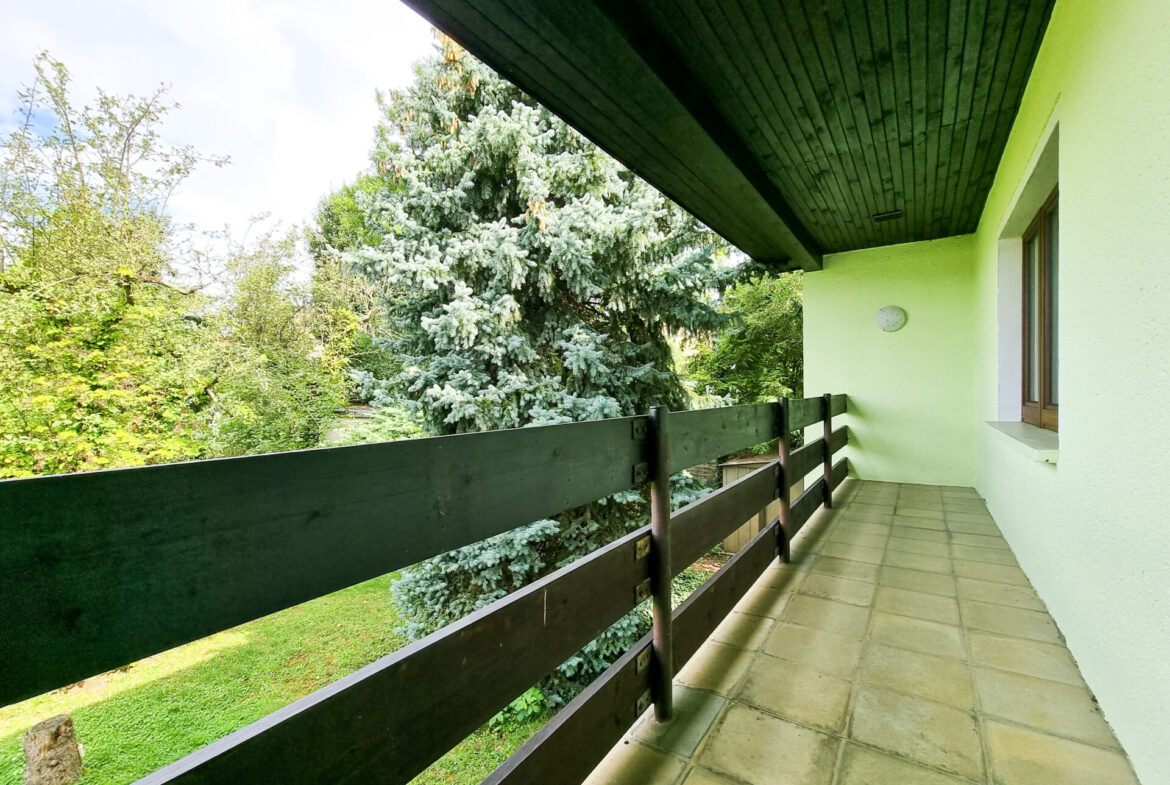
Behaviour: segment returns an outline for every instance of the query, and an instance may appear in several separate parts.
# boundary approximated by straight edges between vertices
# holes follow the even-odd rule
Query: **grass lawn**
[[[393,632],[399,623],[389,591],[394,575],[381,577],[155,656],[110,673],[11,706],[0,708],[0,785],[16,785],[22,781],[24,762],[22,735],[33,724],[56,714],[71,713],[85,752],[83,785],[124,785],[174,761],[371,662],[408,643]],[[481,728],[414,780],[417,785],[476,785],[544,724],[543,717],[497,730]],[[675,606],[726,560],[726,554],[710,554],[674,579]]]
[[[85,751],[83,785],[121,785],[135,780],[391,652],[408,642],[393,632],[398,623],[389,589],[392,576],[385,576],[272,615],[55,692],[0,709],[0,784],[15,785],[22,780],[24,764],[22,733],[34,723],[60,713],[71,713]],[[418,783],[478,783],[541,725],[538,721],[502,732],[481,729],[417,779]]]

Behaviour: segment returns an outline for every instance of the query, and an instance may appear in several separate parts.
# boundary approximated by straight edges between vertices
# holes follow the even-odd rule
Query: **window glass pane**
[[[1027,354],[1027,372],[1025,380],[1025,402],[1034,402],[1039,400],[1040,377],[1040,334],[1038,329],[1041,304],[1039,283],[1041,279],[1040,272],[1039,235],[1026,241],[1025,254],[1025,311],[1024,318],[1025,350]]]
[[[1049,315],[1047,341],[1048,362],[1047,366],[1048,380],[1048,403],[1055,405],[1059,404],[1058,371],[1058,282],[1059,278],[1058,213],[1055,205],[1047,220],[1047,271],[1048,275],[1047,286]]]

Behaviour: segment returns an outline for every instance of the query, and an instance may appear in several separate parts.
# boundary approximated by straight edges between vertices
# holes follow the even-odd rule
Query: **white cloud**
[[[242,230],[251,216],[266,211],[287,224],[309,218],[320,197],[366,167],[377,115],[375,90],[406,86],[413,78],[412,63],[432,52],[430,25],[396,0],[354,0],[348,3],[313,0],[213,0],[166,2],[155,0],[95,0],[91,2],[0,0],[0,107],[13,100],[17,89],[31,80],[33,57],[44,48],[70,68],[78,98],[89,99],[97,85],[110,93],[148,93],[161,83],[171,84],[170,97],[182,105],[167,121],[164,132],[170,142],[193,145],[203,154],[230,155],[233,164],[225,168],[204,167],[183,185],[170,206],[177,220],[215,229],[227,223]]]

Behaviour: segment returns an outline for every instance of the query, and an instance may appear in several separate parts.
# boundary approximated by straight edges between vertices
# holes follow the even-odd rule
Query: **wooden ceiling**
[[[824,253],[963,234],[975,229],[1055,0],[807,0],[405,0],[437,26],[757,260],[784,268],[819,269]]]

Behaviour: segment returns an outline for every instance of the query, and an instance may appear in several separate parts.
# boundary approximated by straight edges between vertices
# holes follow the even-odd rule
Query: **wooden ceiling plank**
[[[887,95],[892,89],[891,57],[888,48],[888,33],[882,20],[873,18],[869,12],[849,14],[847,18],[855,51],[871,128],[871,136],[874,140],[881,169],[880,187],[885,201],[884,210],[903,209],[905,198],[898,175],[900,163],[900,149],[897,144],[897,130],[892,98]],[[885,239],[897,243],[905,234],[905,220],[900,218],[880,224],[888,228]],[[883,89],[883,82],[890,82],[889,90]]]
[[[1035,55],[1043,36],[1051,10],[1051,2],[1044,4],[1032,4],[1027,7],[1024,19],[1021,23],[1016,44],[1012,50],[1011,65],[999,96],[998,108],[993,118],[991,135],[988,144],[976,161],[985,179],[971,190],[967,213],[975,217],[976,222],[985,202],[1018,110],[1019,103],[1034,63]]]
[[[878,76],[883,110],[890,133],[887,144],[895,182],[895,189],[899,196],[898,208],[904,211],[903,216],[892,223],[898,223],[900,240],[905,241],[910,238],[910,203],[913,198],[913,155],[908,115],[903,109],[909,107],[908,79],[902,76],[907,73],[899,67],[905,62],[904,51],[900,54],[895,40],[896,30],[905,20],[894,15],[886,0],[867,0],[866,7],[870,37],[875,47],[875,57],[882,66]]]
[[[833,148],[833,141],[824,117],[816,103],[806,80],[799,79],[791,61],[799,50],[791,39],[789,31],[774,6],[763,9],[758,0],[743,0],[753,19],[762,21],[759,36],[765,43],[769,60],[775,64],[772,70],[773,78],[779,90],[775,94],[778,106],[781,102],[789,109],[795,128],[799,128],[809,142],[809,156],[803,160],[807,177],[814,180],[826,195],[836,201],[828,206],[830,211],[836,208],[838,220],[842,210],[852,209],[842,177],[828,165]],[[844,234],[838,221],[836,233],[844,242]]]
[[[974,227],[1017,109],[1053,0],[823,0],[817,3],[769,3],[761,0],[447,0],[407,0],[463,21],[451,32],[481,56],[683,206],[756,257],[784,264],[794,255],[803,266],[815,266],[821,249],[839,250],[954,234]],[[902,208],[903,218],[875,224],[873,213]]]
[[[769,178],[764,175],[760,166],[726,118],[722,117],[710,97],[706,95],[681,54],[654,33],[641,9],[623,0],[597,0],[597,4],[626,38],[627,42],[728,157],[739,171],[776,214],[776,230],[789,241],[792,256],[798,265],[806,269],[821,269],[821,251],[818,244],[801,224],[783,196]]]
[[[909,27],[908,46],[910,65],[912,116],[915,162],[915,195],[912,218],[913,240],[925,239],[927,235],[924,229],[927,211],[926,205],[927,187],[930,175],[928,159],[928,113],[929,97],[928,90],[929,70],[928,65],[927,0],[907,0],[907,19]]]
[[[851,247],[855,242],[856,216],[864,214],[867,208],[861,189],[861,178],[848,150],[852,141],[837,107],[834,91],[826,77],[822,56],[816,45],[800,4],[783,5],[773,14],[772,27],[778,34],[778,44],[782,50],[801,53],[800,57],[794,62],[789,58],[792,77],[801,103],[814,121],[821,123],[829,140],[824,157],[808,163],[811,170],[820,170],[820,177],[830,172],[841,194],[838,217],[845,247]]]
[[[945,82],[943,108],[943,124],[945,138],[941,148],[946,162],[945,185],[936,197],[935,210],[938,231],[950,231],[955,225],[952,195],[961,176],[960,166],[962,145],[967,125],[958,121],[961,89],[965,76],[963,69],[969,26],[970,1],[966,0],[951,0],[948,12],[948,23]]]
[[[911,77],[909,39],[910,33],[906,0],[883,0],[888,20],[889,44],[892,56],[892,82],[898,128],[898,141],[902,165],[901,172],[906,196],[903,219],[907,241],[916,238],[914,227],[915,201],[918,197],[917,182],[917,172],[921,166],[916,155],[913,116],[913,88]]]
[[[836,54],[831,42],[827,19],[806,3],[786,4],[787,19],[793,27],[795,36],[804,43],[804,63],[814,91],[831,130],[835,131],[836,143],[834,156],[830,156],[830,162],[836,161],[850,193],[853,210],[847,217],[845,232],[850,246],[859,242],[858,231],[861,219],[875,211],[875,204],[865,181],[865,167],[858,164],[857,156],[864,158],[863,147],[855,117],[849,106],[842,77],[835,72]]]
[[[964,177],[963,164],[965,151],[971,131],[971,106],[980,78],[980,56],[983,50],[988,2],[967,2],[962,62],[959,67],[961,77],[958,83],[955,111],[955,127],[950,154],[952,164],[951,185],[945,195],[943,209],[949,220],[951,229],[954,233],[963,233],[966,223],[961,211],[961,195],[960,186]]]
[[[766,94],[759,79],[760,69],[748,64],[746,68],[724,46],[712,22],[700,7],[693,3],[673,3],[665,10],[652,0],[649,4],[655,11],[652,22],[657,29],[670,30],[676,46],[682,46],[680,31],[689,31],[691,41],[699,41],[703,46],[693,47],[692,56],[702,58],[726,85],[726,95],[731,97],[720,102],[728,118],[738,118],[748,115],[757,118],[757,132],[767,136],[753,145],[748,130],[740,122],[737,131],[748,143],[761,171],[773,180],[782,195],[793,194],[807,196],[816,189],[803,181],[801,170],[789,167],[774,173],[765,171],[764,160],[766,154],[781,155],[787,151],[785,140],[781,140],[771,119],[776,116],[776,108],[762,105],[758,97]],[[797,219],[813,234],[819,245],[824,246],[824,239],[812,227],[814,213],[807,205],[797,212]],[[753,77],[757,83],[756,89],[745,92],[742,86],[750,86]],[[709,78],[706,90],[713,92]],[[742,88],[734,88],[737,80]],[[732,47],[741,52],[743,47]]]
[[[872,222],[872,214],[893,209],[892,195],[886,188],[890,167],[882,137],[874,135],[875,118],[880,127],[880,104],[875,90],[873,95],[863,72],[872,73],[872,55],[864,60],[854,44],[853,27],[845,8],[835,4],[824,4],[822,14],[826,22],[826,47],[832,48],[832,56],[828,58],[831,67],[830,80],[836,75],[839,79],[837,92],[845,104],[846,111],[852,111],[866,171],[863,183],[870,196],[871,214],[857,216],[857,235],[885,244],[896,241],[896,227],[893,222]],[[870,48],[867,40],[864,52],[868,53]]]
[[[1008,81],[1021,46],[1024,42],[1024,26],[1027,20],[1027,6],[1022,3],[1008,1],[1003,21],[998,29],[999,39],[998,53],[985,104],[978,110],[979,132],[969,170],[964,172],[963,213],[969,215],[974,206],[983,202],[986,197],[986,192],[981,191],[981,181],[987,177],[988,169],[996,168],[1002,148],[993,154],[989,148],[997,139],[997,129],[1000,125],[1000,113],[1005,97],[1009,95]]]
[[[954,184],[948,181],[952,163],[948,156],[953,137],[953,123],[947,123],[947,86],[950,60],[955,52],[961,53],[961,30],[958,44],[953,40],[951,23],[957,0],[949,0],[945,3],[934,3],[928,6],[929,49],[928,56],[931,66],[929,74],[930,103],[928,113],[928,127],[931,131],[927,157],[933,157],[928,170],[925,229],[929,235],[936,236],[943,226],[941,211],[947,187]]]
[[[851,244],[870,241],[863,239],[880,233],[886,227],[872,223],[871,214],[882,209],[881,170],[864,101],[863,90],[854,55],[848,22],[844,13],[830,13],[840,8],[826,4],[816,7],[804,4],[804,15],[810,26],[823,68],[824,76],[830,88],[836,115],[840,117],[848,140],[847,161],[856,173],[858,195],[864,210],[853,216],[850,228]]]
[[[836,217],[822,187],[808,176],[806,168],[800,164],[809,149],[807,143],[801,136],[793,134],[790,129],[796,125],[790,108],[785,100],[777,100],[779,91],[774,69],[763,56],[765,50],[759,34],[763,27],[759,19],[755,25],[748,21],[742,3],[729,1],[703,4],[703,15],[711,30],[719,28],[733,31],[734,36],[715,37],[718,46],[728,58],[739,60],[738,71],[754,84],[754,91],[764,111],[765,119],[771,131],[773,149],[770,153],[776,157],[779,167],[768,172],[773,178],[783,173],[789,180],[781,190],[802,189],[810,202],[800,212],[803,221],[823,247],[835,246],[839,241]],[[771,77],[771,86],[765,83],[765,76]],[[733,43],[729,48],[725,42]]]
[[[989,137],[994,121],[988,121],[986,117],[995,79],[1005,58],[1011,57],[1004,39],[1004,32],[1016,4],[1009,0],[992,0],[988,7],[982,36],[983,40],[970,113],[971,118],[965,136],[960,179],[956,190],[960,214],[964,214],[971,202],[973,189],[980,176],[975,170],[980,147]]]

